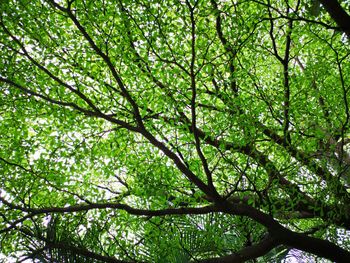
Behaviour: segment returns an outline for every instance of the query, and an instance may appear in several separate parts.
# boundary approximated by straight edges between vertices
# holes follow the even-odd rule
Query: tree
[[[316,257],[338,262],[350,262],[350,158],[349,101],[350,73],[348,36],[349,28],[348,1],[319,1],[281,0],[198,1],[186,0],[151,1],[12,0],[1,2],[0,33],[1,58],[0,67],[0,130],[0,159],[1,179],[0,214],[1,252],[18,260],[38,262],[205,262],[282,261],[290,249],[297,249]]]

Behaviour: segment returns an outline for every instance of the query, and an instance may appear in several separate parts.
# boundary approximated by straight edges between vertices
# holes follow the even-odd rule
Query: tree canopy
[[[287,0],[132,0],[10,0],[0,2],[0,245],[2,255],[23,262],[242,262],[282,262],[291,250],[299,250],[310,258],[350,263],[350,129],[349,92],[350,86],[349,1]]]

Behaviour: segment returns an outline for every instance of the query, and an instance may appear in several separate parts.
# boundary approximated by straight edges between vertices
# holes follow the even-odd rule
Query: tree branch
[[[251,246],[245,247],[238,251],[232,254],[222,257],[203,260],[198,261],[198,262],[203,263],[236,263],[245,262],[249,260],[257,258],[264,255],[270,251],[272,249],[279,245],[277,241],[270,235],[267,235],[267,236],[257,243]]]
[[[330,15],[335,21],[347,36],[350,38],[350,17],[348,13],[343,9],[338,0],[320,0],[320,1]]]

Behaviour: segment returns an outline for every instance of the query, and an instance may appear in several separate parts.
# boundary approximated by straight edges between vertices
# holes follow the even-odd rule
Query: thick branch
[[[200,143],[200,139],[197,133],[197,125],[196,123],[197,119],[196,108],[197,88],[195,68],[196,54],[196,23],[194,17],[194,7],[191,7],[190,3],[187,0],[187,4],[190,10],[191,28],[191,59],[190,68],[191,88],[192,92],[191,105],[191,113],[192,121],[191,125],[195,141],[195,145],[197,153],[202,163],[203,168],[207,178],[207,182],[208,186],[214,190],[214,187],[212,178],[212,174],[209,169],[207,161],[201,149]]]
[[[230,205],[226,203],[223,205],[223,209],[228,213],[235,215],[242,215],[247,216],[251,218],[257,222],[263,225],[267,228],[269,233],[275,240],[279,244],[293,247],[300,250],[314,254],[318,256],[326,258],[331,260],[335,262],[350,262],[350,252],[328,241],[317,238],[311,237],[305,234],[299,233],[294,232],[284,227],[268,215],[256,209],[244,204],[240,204]]]
[[[87,211],[97,209],[114,209],[123,210],[133,215],[144,216],[158,216],[175,215],[198,214],[207,214],[212,212],[216,212],[220,211],[219,208],[212,205],[203,207],[195,208],[186,207],[178,208],[172,208],[157,210],[137,209],[125,204],[117,203],[94,203],[86,205],[79,205],[63,207],[32,208],[23,207],[16,205],[12,204],[2,197],[0,197],[0,202],[4,204],[12,209],[21,211],[31,213],[32,216],[41,214],[54,213],[69,213]]]
[[[288,230],[283,233],[277,234],[276,236],[281,243],[287,246],[290,246],[300,250],[314,254],[318,256],[326,258],[334,262],[341,263],[346,263],[350,262],[350,252],[328,241],[312,237],[306,235],[301,233],[296,233]]]
[[[278,242],[270,235],[268,235],[258,243],[248,247],[245,247],[239,251],[234,253],[233,254],[222,257],[203,260],[198,262],[202,263],[238,263],[257,258],[264,255],[277,246],[278,246]]]
[[[350,18],[349,14],[345,11],[337,0],[320,0],[320,1],[330,15],[344,32],[349,38],[350,36]]]

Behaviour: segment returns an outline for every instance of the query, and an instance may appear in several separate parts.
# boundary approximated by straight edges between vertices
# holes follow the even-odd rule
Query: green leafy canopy
[[[350,88],[349,1],[253,0],[132,0],[10,0],[0,2],[0,254],[4,261],[43,262],[282,262],[292,255],[313,261],[350,262],[350,141],[349,112]]]

